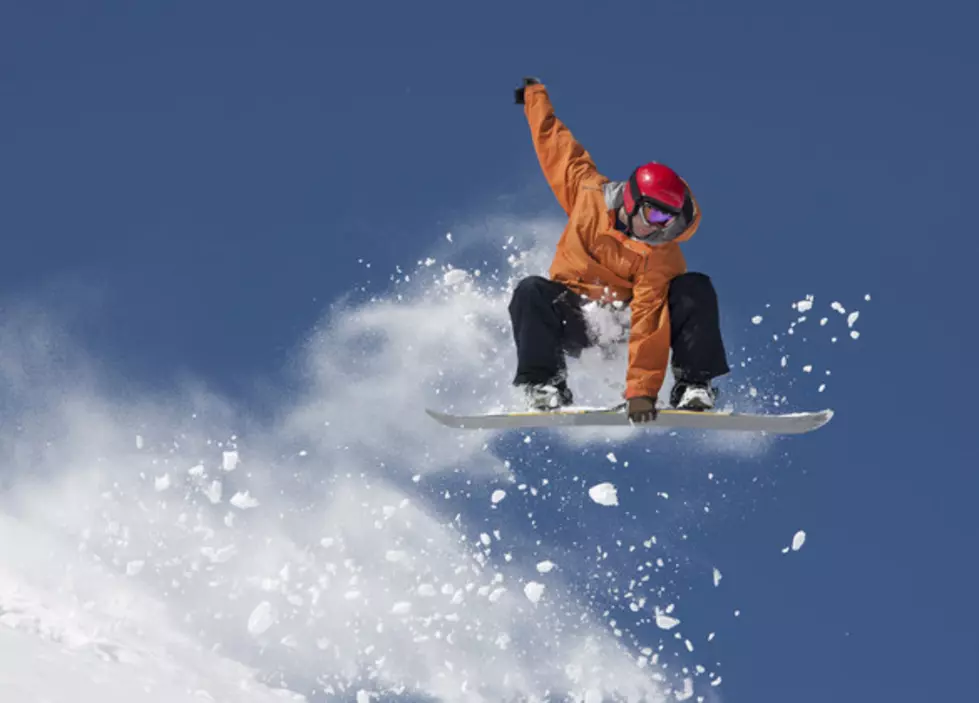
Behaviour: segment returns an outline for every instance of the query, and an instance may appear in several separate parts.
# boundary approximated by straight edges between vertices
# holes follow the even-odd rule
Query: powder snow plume
[[[369,700],[503,701],[712,699],[721,678],[686,647],[669,589],[682,558],[666,552],[681,511],[657,507],[653,519],[664,523],[659,539],[622,517],[650,512],[636,500],[670,506],[654,490],[621,492],[629,467],[609,450],[635,438],[632,430],[568,436],[559,432],[505,435],[448,432],[423,415],[423,406],[480,411],[512,405],[512,345],[506,306],[515,279],[546,270],[559,223],[516,223],[491,222],[489,235],[468,234],[479,246],[452,246],[400,272],[378,293],[336,302],[296,352],[303,392],[261,415],[236,406],[199,383],[183,381],[169,394],[140,392],[92,361],[50,313],[24,304],[7,315],[0,341],[0,381],[4,385],[0,511],[0,698],[6,701]],[[623,360],[594,352],[571,364],[581,402],[599,404],[617,396]],[[767,450],[767,441],[732,439],[686,451],[701,456],[750,456]],[[591,310],[595,327],[613,338],[621,333],[621,315]],[[603,474],[621,486],[592,490]],[[450,259],[471,260],[480,248],[479,265],[457,266]],[[559,448],[576,457],[572,465],[561,464]]]

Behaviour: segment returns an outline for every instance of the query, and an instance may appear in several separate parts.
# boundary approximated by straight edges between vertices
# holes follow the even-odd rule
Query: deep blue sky
[[[512,89],[524,74],[543,78],[561,115],[611,177],[625,177],[636,163],[655,158],[672,164],[694,185],[705,211],[704,226],[687,248],[689,265],[714,277],[729,333],[750,341],[750,315],[814,293],[821,312],[832,298],[857,303],[862,337],[832,351],[831,391],[792,399],[839,410],[832,426],[794,445],[794,460],[748,514],[701,538],[701,551],[729,554],[724,583],[745,613],[734,636],[717,644],[728,701],[919,700],[950,692],[965,696],[979,683],[979,616],[974,602],[976,461],[973,448],[975,315],[977,100],[979,6],[975,2],[892,3],[834,0],[813,4],[774,2],[501,2],[490,3],[128,3],[20,2],[0,7],[0,301],[35,300],[75,313],[91,350],[124,374],[160,386],[186,370],[230,393],[244,394],[254,378],[270,378],[328,303],[373,276],[356,261],[368,257],[377,273],[416,261],[472,211],[559,212],[538,171],[521,110],[512,104]],[[789,563],[777,551],[802,526],[811,540]],[[98,299],[78,299],[78,284],[102,290]]]

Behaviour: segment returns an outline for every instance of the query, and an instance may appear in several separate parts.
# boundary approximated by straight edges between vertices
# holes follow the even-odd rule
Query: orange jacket
[[[625,397],[647,396],[656,397],[665,377],[670,348],[670,325],[667,301],[670,280],[686,271],[686,264],[678,243],[690,238],[699,226],[701,215],[699,207],[693,197],[693,215],[687,228],[675,239],[667,243],[652,245],[629,237],[613,227],[621,200],[622,184],[614,183],[599,173],[590,155],[556,116],[545,87],[538,84],[527,86],[524,92],[524,104],[535,150],[544,174],[569,220],[560,238],[550,270],[550,277],[590,299],[607,303],[617,300],[629,305],[631,312]]]

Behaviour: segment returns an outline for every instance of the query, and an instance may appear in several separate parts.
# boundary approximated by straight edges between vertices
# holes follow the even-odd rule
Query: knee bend
[[[669,295],[671,299],[683,299],[695,301],[706,299],[716,299],[716,293],[712,281],[708,275],[697,272],[687,272],[676,277],[670,282]]]
[[[547,279],[540,276],[533,275],[526,277],[519,281],[514,290],[511,297],[511,305],[528,299],[537,297],[541,294],[548,282]]]

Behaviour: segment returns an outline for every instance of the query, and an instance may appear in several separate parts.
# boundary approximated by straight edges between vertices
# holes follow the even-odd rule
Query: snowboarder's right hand
[[[524,103],[524,92],[526,87],[530,85],[536,85],[540,84],[539,79],[532,77],[524,77],[522,86],[516,89],[515,90],[515,103],[522,106]]]
[[[636,423],[651,422],[657,418],[656,397],[634,397],[627,400],[627,412],[630,422]]]

